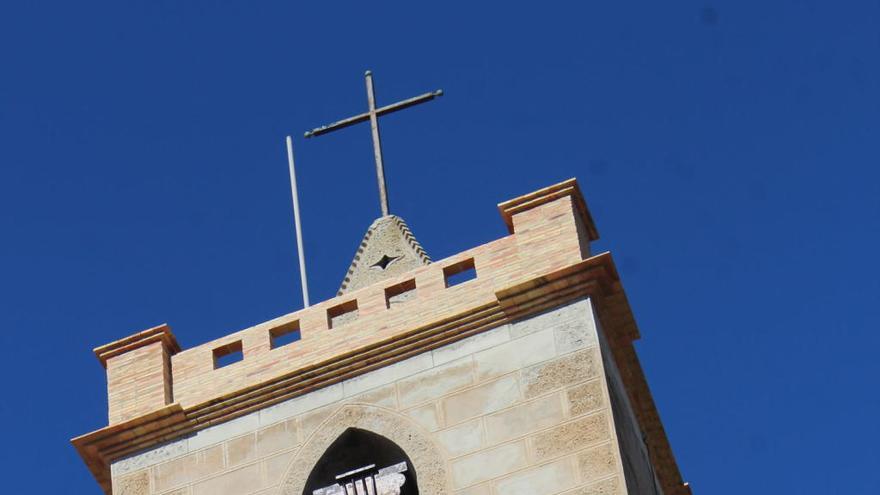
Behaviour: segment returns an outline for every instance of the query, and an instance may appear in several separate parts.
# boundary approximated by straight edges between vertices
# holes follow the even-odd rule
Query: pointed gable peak
[[[403,219],[395,215],[388,215],[375,219],[363,238],[338,292],[339,295],[370,285],[384,279],[390,278],[418,267],[430,264],[430,258],[415,238]]]

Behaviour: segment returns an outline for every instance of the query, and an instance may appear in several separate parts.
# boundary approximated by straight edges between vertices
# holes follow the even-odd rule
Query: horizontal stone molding
[[[572,178],[562,182],[536,191],[499,204],[499,211],[511,235],[515,232],[513,217],[518,214],[564,197],[571,197],[579,215],[587,230],[590,241],[599,240],[599,235],[597,229],[581,192],[576,179]]]
[[[168,324],[163,324],[96,348],[93,351],[100,362],[106,368],[108,359],[133,351],[156,342],[161,342],[170,355],[177,354],[181,349]]]

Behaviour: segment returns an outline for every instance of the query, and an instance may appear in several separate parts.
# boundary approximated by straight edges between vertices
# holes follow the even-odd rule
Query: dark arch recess
[[[372,432],[357,428],[348,428],[328,447],[311,471],[306,482],[303,495],[312,495],[313,491],[336,483],[335,476],[374,463],[378,469],[406,461],[407,470],[404,474],[406,479],[400,495],[418,495],[417,477],[415,469],[409,458],[399,446],[387,438]]]

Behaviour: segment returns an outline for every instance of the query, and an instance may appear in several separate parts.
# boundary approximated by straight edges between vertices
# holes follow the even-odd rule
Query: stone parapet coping
[[[93,351],[103,366],[106,368],[108,359],[120,355],[156,342],[162,342],[164,346],[168,349],[169,354],[173,355],[182,349],[179,345],[170,328],[167,324],[162,324],[116,341],[104,345],[96,348]]]
[[[591,297],[597,302],[598,311],[641,427],[645,433],[658,478],[666,495],[689,495],[690,489],[683,482],[632,344],[638,332],[610,253],[604,253],[496,291],[496,301],[489,304],[478,304],[465,309],[453,316],[420,327],[408,329],[380,342],[355,348],[326,360],[186,408],[176,403],[135,419],[112,425],[73,439],[72,442],[105,492],[111,494],[110,464],[130,454],[148,449],[169,441],[397,362],[530,315],[563,305],[578,298]]]
[[[514,233],[513,216],[522,212],[570,195],[587,230],[590,241],[599,240],[599,235],[576,179],[572,178],[562,182],[498,204],[499,211],[510,233]]]

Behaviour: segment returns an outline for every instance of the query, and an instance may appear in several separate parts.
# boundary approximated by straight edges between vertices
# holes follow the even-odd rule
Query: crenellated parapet
[[[95,352],[107,369],[109,426],[72,440],[105,491],[111,491],[110,465],[116,460],[300,397],[322,391],[491,330],[587,297],[593,300],[607,342],[642,430],[649,434],[666,494],[686,493],[631,344],[639,334],[609,253],[591,255],[590,243],[599,237],[576,180],[572,179],[498,205],[510,235],[438,261],[390,276],[306,308],[182,351],[167,326],[157,327],[98,348]]]

